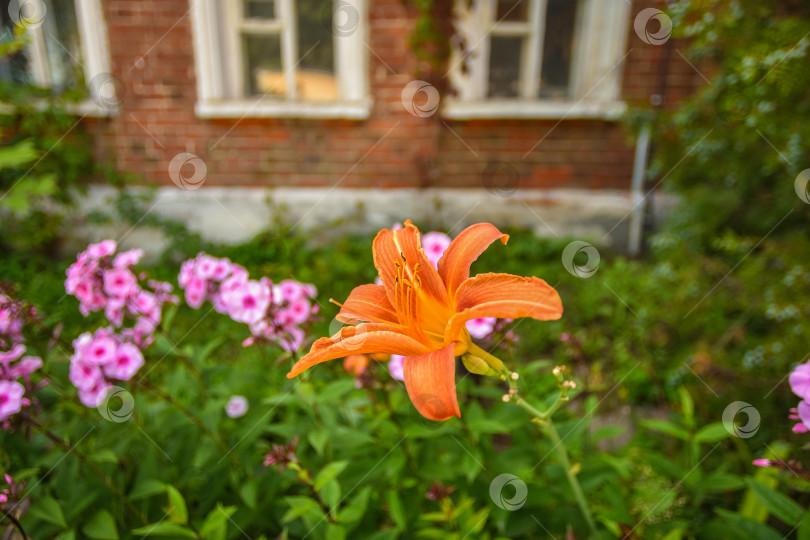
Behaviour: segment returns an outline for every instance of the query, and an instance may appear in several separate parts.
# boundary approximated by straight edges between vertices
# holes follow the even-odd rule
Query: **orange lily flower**
[[[356,354],[386,353],[406,356],[403,362],[405,384],[410,399],[419,412],[428,419],[440,421],[460,415],[455,386],[455,356],[465,355],[480,366],[503,369],[502,363],[472,343],[465,325],[467,320],[482,317],[514,318],[529,317],[540,320],[555,320],[561,317],[563,309],[558,292],[539,278],[490,273],[469,277],[471,264],[497,239],[506,244],[508,236],[489,223],[475,224],[462,231],[451,243],[438,263],[438,270],[429,262],[421,246],[420,232],[409,220],[401,230],[380,230],[373,243],[374,263],[383,285],[369,284],[357,286],[342,305],[337,320],[351,324],[333,336],[317,339],[309,353],[296,362],[287,376],[291,378],[319,363]]]

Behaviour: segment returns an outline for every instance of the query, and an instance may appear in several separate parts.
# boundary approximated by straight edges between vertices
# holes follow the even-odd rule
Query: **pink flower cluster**
[[[251,334],[242,344],[247,346],[260,342],[275,342],[284,350],[290,352],[297,351],[303,343],[305,335],[302,327],[313,320],[319,306],[312,304],[311,299],[315,298],[316,290],[313,285],[300,283],[294,280],[285,280],[275,285],[266,277],[252,281],[244,268],[224,258],[215,258],[202,252],[195,258],[183,262],[178,280],[180,287],[184,289],[187,303],[196,310],[208,299],[217,311],[249,326]]]
[[[32,356],[22,356],[27,348],[20,344],[16,344],[8,351],[0,352],[0,421],[4,422],[13,415],[20,412],[24,406],[30,405],[30,400],[25,397],[26,388],[32,388],[30,375],[43,365],[41,358]],[[24,384],[18,380],[23,378]]]
[[[790,410],[790,419],[800,421],[793,428],[794,433],[807,433],[810,429],[810,361],[796,367],[789,377],[789,381],[792,391],[803,400],[796,407]]]
[[[15,343],[23,342],[22,330],[23,326],[23,321],[26,311],[23,305],[19,302],[13,300],[4,294],[0,293],[0,349],[7,350]],[[30,311],[32,317],[35,313],[32,307]]]
[[[103,310],[107,319],[117,328],[122,326],[125,317],[130,316],[134,321],[131,337],[138,347],[145,348],[152,342],[152,334],[161,321],[163,304],[167,302],[177,303],[177,298],[171,293],[172,289],[171,284],[151,280],[147,283],[151,291],[141,286],[140,281],[145,280],[145,275],[136,275],[132,267],[139,262],[143,254],[142,250],[135,249],[119,253],[113,257],[117,248],[116,241],[106,240],[97,244],[91,244],[66,271],[65,290],[80,301],[80,311],[86,316],[93,312]]]
[[[87,332],[82,334],[73,342],[74,352],[71,358],[69,377],[71,382],[77,387],[80,400],[88,407],[96,407],[103,401],[114,380],[128,380],[144,365],[144,358],[140,349],[132,341],[132,335],[128,340],[107,327],[96,330],[94,334]]]
[[[30,378],[30,374],[42,367],[43,363],[40,357],[27,355],[23,356],[26,350],[22,333],[25,314],[35,315],[33,308],[27,309],[21,302],[15,301],[4,294],[0,294],[0,421],[7,425],[7,420],[15,414],[20,412],[24,406],[30,405],[30,400],[25,397],[26,392],[34,389]]]
[[[0,506],[9,502],[15,503],[19,501],[22,496],[23,489],[25,485],[25,481],[17,482],[8,474],[4,474],[4,478],[8,486],[8,487],[0,491]]]

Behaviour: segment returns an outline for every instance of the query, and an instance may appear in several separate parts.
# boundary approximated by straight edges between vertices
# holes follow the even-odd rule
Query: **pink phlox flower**
[[[388,364],[388,368],[390,373],[393,378],[400,381],[404,381],[404,366],[403,364],[404,356],[392,354]]]
[[[18,382],[14,381],[0,380],[0,422],[21,411],[23,404],[23,397],[25,390],[24,386]]]
[[[432,263],[434,267],[438,267],[438,262],[451,242],[451,238],[447,235],[443,233],[434,231],[423,235],[421,241],[423,249],[428,260]]]
[[[493,317],[481,317],[479,318],[471,319],[466,322],[466,327],[472,337],[480,339],[486,338],[488,336],[493,332],[497,319]]]
[[[249,408],[248,400],[243,396],[239,395],[231,396],[225,407],[226,415],[231,418],[238,418],[244,416],[247,412]]]
[[[140,368],[144,363],[144,359],[142,353],[134,344],[128,343],[123,343],[117,347],[114,359],[102,366],[102,370],[107,377],[122,380],[129,380]]]

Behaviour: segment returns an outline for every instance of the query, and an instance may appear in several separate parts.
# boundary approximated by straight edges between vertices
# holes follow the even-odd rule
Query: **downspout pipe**
[[[646,197],[643,192],[644,180],[648,161],[651,129],[649,123],[645,123],[640,132],[636,146],[631,188],[632,200],[633,205],[628,237],[628,254],[632,257],[638,256],[641,251],[642,236]]]

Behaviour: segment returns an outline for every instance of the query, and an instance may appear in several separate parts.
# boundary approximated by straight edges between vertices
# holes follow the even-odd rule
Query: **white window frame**
[[[96,76],[110,72],[110,58],[107,31],[100,0],[74,0],[82,56],[81,60],[85,81],[88,85]],[[51,75],[45,42],[44,25],[27,28],[30,41],[25,47],[33,84],[49,89],[52,85]],[[100,117],[112,116],[118,113],[116,105],[102,107],[89,97],[81,102],[67,109],[72,112],[83,116]],[[53,16],[46,13],[46,17]]]
[[[443,116],[450,119],[501,118],[617,118],[627,107],[620,99],[621,65],[625,51],[630,13],[630,3],[625,0],[580,0],[575,23],[569,86],[570,98],[563,100],[537,97],[541,70],[547,0],[522,0],[528,3],[527,22],[496,21],[496,0],[474,0],[468,8],[465,1],[455,3],[458,26],[470,51],[466,59],[469,72],[461,73],[463,60],[457,50],[451,61],[450,77],[459,95],[447,100],[442,110]],[[519,97],[508,99],[487,97],[488,91],[491,36],[525,36],[521,57]]]
[[[336,8],[344,5],[357,11],[360,19],[358,28],[348,35],[334,34],[335,70],[339,96],[336,102],[305,101],[298,99],[295,81],[295,69],[300,51],[297,51],[297,23],[294,0],[276,0],[279,18],[271,20],[244,19],[241,12],[243,0],[191,0],[198,96],[195,111],[199,117],[212,118],[277,117],[365,119],[369,117],[372,103],[369,93],[367,40],[368,29],[367,0],[334,0]],[[281,39],[282,66],[285,72],[286,100],[270,100],[260,96],[230,98],[226,96],[244,96],[243,60],[239,41],[241,32],[250,32],[263,35],[278,34]],[[217,1],[225,1],[225,17],[220,17]]]

